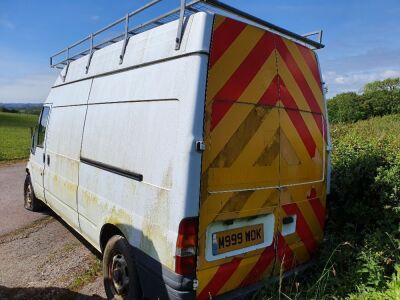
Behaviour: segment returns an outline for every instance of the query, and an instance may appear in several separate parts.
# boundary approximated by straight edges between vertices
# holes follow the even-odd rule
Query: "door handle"
[[[45,163],[45,154],[44,152],[42,158],[43,156],[43,163]]]
[[[51,156],[47,155],[47,165],[50,166],[50,157]]]
[[[287,225],[293,223],[294,221],[294,217],[292,216],[287,216],[289,217],[284,217],[283,220],[283,225]]]

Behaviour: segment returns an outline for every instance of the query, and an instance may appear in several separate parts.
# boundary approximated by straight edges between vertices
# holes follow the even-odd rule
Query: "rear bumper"
[[[144,296],[148,299],[153,299],[190,300],[196,299],[196,293],[193,289],[193,284],[194,278],[182,276],[162,266],[162,264],[143,252],[135,248],[135,259],[140,282]],[[265,286],[280,279],[276,277],[266,281],[257,283],[250,286],[232,291],[212,298],[218,300],[222,300],[245,299]],[[283,278],[302,272],[314,263],[311,260],[311,262],[301,265],[283,274]]]
[[[213,298],[213,299],[218,300],[234,300],[245,299],[269,284],[271,284],[279,280],[279,277],[273,277],[266,281],[257,283],[244,288],[238,289],[232,291]],[[295,274],[301,273],[315,263],[311,261],[307,263],[299,266],[283,274],[281,277],[286,278]]]

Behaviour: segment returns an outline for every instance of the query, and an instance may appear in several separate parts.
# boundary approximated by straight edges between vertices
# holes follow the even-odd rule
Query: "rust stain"
[[[143,224],[142,230],[141,249],[152,256],[152,257],[160,260],[165,265],[171,269],[173,269],[175,264],[174,257],[175,254],[170,251],[175,248],[173,242],[169,241],[167,234],[170,218],[169,220],[170,204],[170,191],[165,189],[158,189],[156,200],[153,204],[152,207],[146,215]],[[171,163],[163,179],[162,186],[172,188],[173,183],[172,176],[172,169]]]
[[[97,195],[87,190],[82,190],[82,199],[84,203],[87,210],[96,210],[97,214],[99,214],[100,219],[103,219],[101,226],[108,223],[117,226],[125,236],[129,237],[129,231],[132,226],[133,220],[132,215],[127,212],[127,210],[116,206],[117,205],[111,205],[111,202],[101,201]]]

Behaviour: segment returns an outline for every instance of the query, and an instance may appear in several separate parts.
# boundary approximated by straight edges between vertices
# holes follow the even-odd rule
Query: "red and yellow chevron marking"
[[[200,217],[199,224],[199,251],[197,276],[199,283],[197,294],[198,299],[205,299],[255,283],[263,278],[279,273],[281,266],[286,271],[310,259],[322,237],[325,219],[325,191],[324,170],[326,141],[325,108],[318,63],[314,53],[309,49],[270,32],[221,16],[216,16],[213,30],[205,107],[205,135],[206,150],[203,155]],[[274,242],[270,247],[211,262],[206,260],[206,234],[208,226],[214,222],[271,214],[275,215]],[[296,232],[282,237],[282,218],[291,215],[297,215]]]

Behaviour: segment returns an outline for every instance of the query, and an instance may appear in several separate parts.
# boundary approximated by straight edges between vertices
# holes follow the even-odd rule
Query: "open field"
[[[0,112],[0,163],[5,161],[20,160],[28,158],[31,141],[31,133],[30,128],[35,127],[38,121],[38,115],[33,115],[14,113],[8,113]]]

